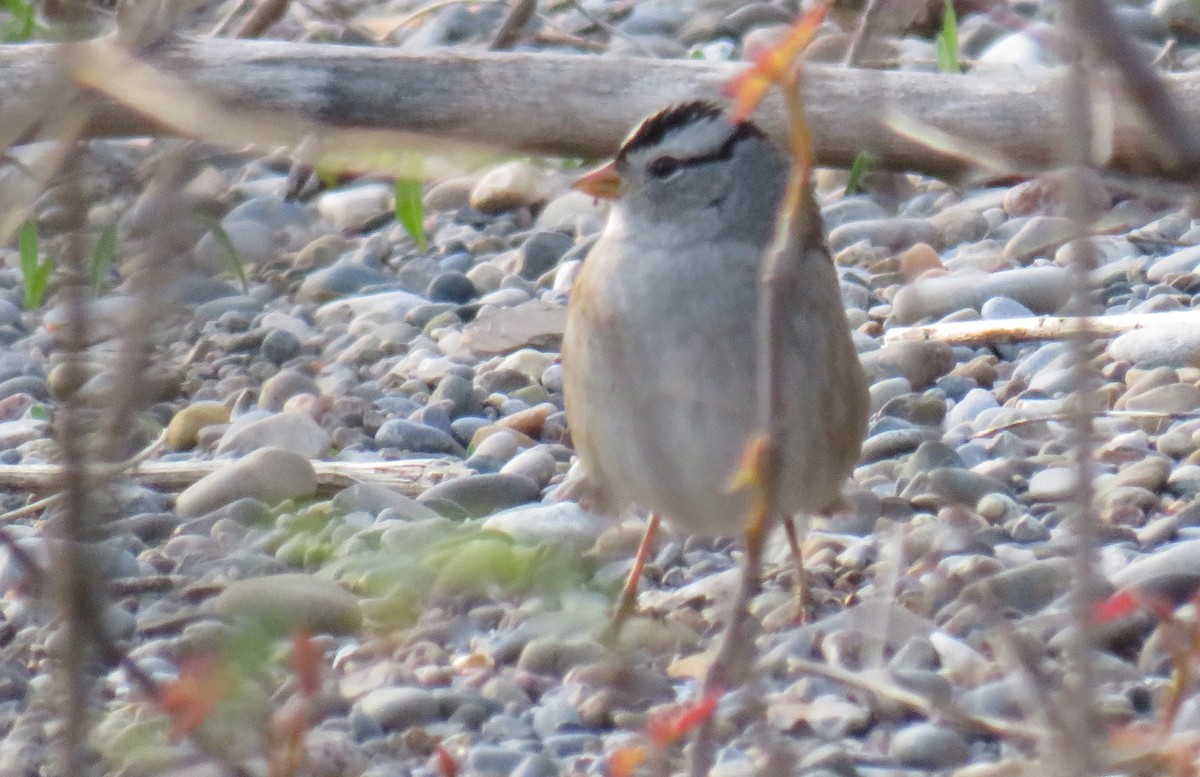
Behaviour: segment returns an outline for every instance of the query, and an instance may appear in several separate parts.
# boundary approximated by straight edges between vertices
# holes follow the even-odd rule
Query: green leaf
[[[38,264],[33,273],[25,278],[25,295],[24,304],[25,308],[31,310],[40,307],[50,278],[53,267],[51,262],[47,261]]]
[[[424,232],[424,212],[422,200],[422,185],[420,180],[414,179],[397,179],[395,189],[395,210],[397,218],[416,243],[419,250],[424,251],[426,247],[426,240]]]
[[[863,177],[875,167],[878,162],[877,157],[869,152],[860,152],[856,156],[851,166],[845,191],[847,196],[860,192]]]
[[[51,420],[49,408],[44,405],[32,405],[28,411],[31,418],[41,421],[47,421]]]
[[[115,254],[116,242],[116,225],[110,225],[101,232],[92,254],[89,271],[91,284],[94,291],[99,292],[110,267]]]
[[[32,4],[21,0],[3,0],[0,7],[11,15],[11,19],[0,26],[0,41],[11,43],[25,42],[31,40],[36,26],[34,19],[34,8]]]
[[[27,219],[20,227],[18,235],[18,249],[23,276],[30,277],[36,269],[38,262],[38,239],[36,223]]]
[[[23,306],[30,310],[40,307],[54,264],[49,260],[39,261],[39,243],[36,224],[28,219],[22,225],[18,234],[18,251],[23,279],[24,293]]]
[[[959,45],[957,27],[957,19],[952,0],[943,0],[943,11],[942,28],[937,40],[937,62],[939,71],[947,73],[961,73],[961,65],[959,57]]]
[[[213,221],[208,225],[214,238],[222,248],[222,259],[226,269],[237,277],[244,293],[249,293],[248,281],[243,264],[229,235],[219,223]]]

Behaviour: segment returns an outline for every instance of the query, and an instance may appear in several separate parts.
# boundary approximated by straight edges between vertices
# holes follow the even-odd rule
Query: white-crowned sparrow
[[[562,357],[565,401],[572,438],[587,477],[574,493],[590,495],[593,507],[614,511],[637,504],[693,535],[737,534],[745,527],[750,503],[747,493],[730,493],[727,487],[748,439],[756,430],[756,343],[759,276],[788,174],[789,157],[752,123],[734,124],[713,104],[689,101],[648,117],[631,133],[612,162],[582,177],[575,188],[614,202],[606,228],[584,262],[570,296]],[[843,310],[835,267],[822,246],[800,259],[801,277],[783,347],[787,426],[777,506],[784,514],[819,514],[839,503],[841,490],[859,455],[868,412],[867,387]],[[808,218],[820,219],[810,197]]]

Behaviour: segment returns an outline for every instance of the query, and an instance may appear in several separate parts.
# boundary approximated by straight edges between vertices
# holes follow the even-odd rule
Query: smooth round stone
[[[1040,611],[1052,602],[1069,591],[1075,579],[1074,561],[1067,558],[1054,558],[1027,563],[995,574],[980,583],[994,596],[1001,607],[1027,614],[1032,614]]]
[[[291,398],[302,395],[320,396],[320,391],[315,382],[310,376],[296,370],[288,369],[283,369],[263,382],[259,395],[258,405],[261,409],[269,411],[280,411]]]
[[[357,262],[342,260],[332,265],[312,272],[307,275],[297,291],[297,298],[303,301],[320,303],[339,297],[355,294],[368,287],[395,282],[394,278],[383,270]]]
[[[889,755],[893,760],[905,767],[936,770],[952,768],[966,763],[970,758],[970,747],[961,734],[954,730],[940,725],[929,723],[917,723],[901,729],[894,734],[890,742]]]
[[[0,298],[0,326],[14,326],[20,323],[21,311],[19,306],[9,299]]]
[[[462,176],[435,183],[424,194],[422,200],[424,208],[428,211],[457,210],[467,206],[469,201],[470,191],[474,183],[473,179],[468,176]]]
[[[475,518],[485,517],[508,508],[536,501],[540,491],[534,482],[524,477],[500,474],[481,474],[464,476],[440,483],[424,491],[417,500],[425,503],[435,500],[443,500],[459,506],[469,516]]]
[[[300,339],[294,334],[285,330],[272,329],[264,337],[260,348],[260,352],[264,359],[275,365],[281,365],[298,354],[301,348]]]
[[[873,383],[892,377],[904,377],[915,390],[924,390],[954,367],[955,359],[952,349],[944,343],[929,341],[890,343],[877,350],[861,355],[860,360],[869,381]]]
[[[1075,497],[1077,488],[1077,473],[1073,468],[1063,467],[1051,467],[1035,473],[1030,477],[1026,497],[1031,501],[1065,501]]]
[[[500,164],[486,172],[472,189],[469,200],[470,207],[486,214],[495,214],[521,207],[529,207],[546,201],[551,188],[545,171],[529,162],[518,160]]]
[[[581,192],[572,190],[553,198],[546,204],[538,215],[535,225],[538,229],[551,230],[558,230],[581,235],[593,234],[599,231],[607,218],[609,207],[608,201],[602,201]]]
[[[519,274],[526,279],[535,280],[556,265],[566,252],[572,247],[574,240],[569,235],[555,231],[538,231],[529,237],[519,248]]]
[[[197,517],[243,497],[249,497],[273,506],[286,499],[307,497],[315,493],[317,484],[315,472],[308,459],[293,452],[277,448],[265,448],[257,450],[238,460],[234,461],[201,479],[183,491],[176,500],[176,512],[183,518]]]
[[[661,2],[652,2],[635,5],[632,11],[620,24],[621,31],[634,35],[658,35],[671,36],[687,20],[687,14],[681,9],[672,4]]]
[[[1171,492],[1187,498],[1195,498],[1200,492],[1200,465],[1194,464],[1184,464],[1177,467],[1171,472],[1166,485]]]
[[[1026,704],[1032,700],[1019,691],[1016,683],[1009,679],[1003,679],[986,683],[963,691],[959,697],[959,702],[964,710],[975,715],[1010,720],[1021,720],[1026,718],[1027,714]]]
[[[990,298],[1001,296],[1010,297],[1037,314],[1054,313],[1067,302],[1070,294],[1071,280],[1066,269],[1054,266],[1038,266],[988,273],[962,271],[935,277],[924,277],[900,289],[892,301],[893,316],[897,324],[910,324],[927,317],[938,317],[965,308],[977,309]]]
[[[1007,70],[1014,69],[1021,72],[1036,72],[1048,67],[1053,67],[1063,63],[1051,46],[1046,46],[1044,42],[1051,31],[1047,24],[1032,24],[1027,30],[1002,36],[986,48],[977,58],[976,68],[984,73],[1001,68]]]
[[[973,243],[986,237],[991,228],[988,222],[977,210],[965,207],[953,207],[929,217],[929,222],[936,231],[936,245],[944,249],[967,243]]]
[[[889,378],[885,378],[872,384],[869,388],[871,412],[875,413],[891,400],[912,393],[912,387],[907,378],[900,376]]]
[[[232,581],[220,594],[210,601],[208,606],[219,615],[271,627],[278,633],[290,633],[302,628],[321,634],[354,634],[361,628],[362,620],[357,597],[334,583],[307,574],[287,573]]]
[[[1176,575],[1185,576],[1200,576],[1200,539],[1193,539],[1174,543],[1151,554],[1142,556],[1112,574],[1110,579],[1114,586],[1121,588],[1132,586],[1144,585],[1160,578]]]
[[[511,777],[559,777],[560,773],[558,762],[546,755],[539,753],[534,753],[526,756],[511,772]]]
[[[383,484],[364,482],[348,487],[339,492],[332,500],[334,508],[340,513],[345,514],[360,511],[377,516],[385,510],[390,510],[392,518],[409,521],[437,519],[438,515],[415,499]]]
[[[859,241],[866,241],[873,246],[899,251],[918,243],[934,244],[937,240],[937,231],[931,223],[924,219],[875,219],[847,223],[829,231],[829,246],[835,252],[840,251]]]
[[[516,507],[493,515],[484,522],[483,529],[504,533],[523,545],[537,545],[545,542],[557,546],[565,546],[585,550],[593,546],[600,535],[611,523],[607,520],[586,511],[575,502],[561,502],[552,504]]]
[[[308,459],[318,458],[327,451],[331,443],[330,435],[307,414],[293,411],[285,411],[263,417],[244,416],[234,421],[226,431],[216,449],[217,456],[230,453],[245,454],[258,449],[273,447],[290,451]]]
[[[523,671],[546,677],[562,677],[570,670],[599,661],[605,656],[605,648],[594,641],[574,640],[567,640],[557,637],[548,636],[534,638],[524,646],[516,663],[517,668]]]
[[[500,428],[493,428],[474,445],[473,454],[485,457],[502,462],[506,462],[517,454],[520,446],[517,437],[511,430]]]
[[[418,453],[445,454],[455,456],[465,455],[465,450],[448,432],[419,422],[406,419],[390,419],[380,426],[375,435],[375,441],[380,447],[393,448]]]
[[[1125,407],[1130,410],[1175,413],[1185,413],[1194,411],[1200,404],[1200,388],[1190,383],[1177,383],[1151,389],[1131,397],[1125,403]]]
[[[274,236],[270,227],[259,222],[242,220],[232,221],[225,219],[221,225],[229,242],[232,246],[238,261],[243,264],[257,264],[271,257],[274,246]],[[224,268],[228,258],[228,249],[224,240],[219,240],[209,231],[199,241],[194,250],[197,261],[209,266]]]
[[[945,467],[940,467],[929,472],[928,489],[953,503],[974,507],[984,496],[994,493],[1006,493],[1010,490],[1005,484],[995,478],[966,469]]]
[[[864,196],[854,196],[843,198],[835,201],[822,208],[822,217],[827,229],[831,230],[844,224],[863,221],[877,221],[886,219],[886,213],[882,207],[871,198]]]
[[[476,297],[478,291],[468,276],[461,272],[455,271],[439,273],[429,284],[425,291],[425,296],[433,302],[440,303],[465,304]]]
[[[1146,276],[1149,281],[1156,283],[1168,282],[1172,279],[1180,276],[1193,274],[1200,265],[1200,246],[1189,246],[1157,259],[1152,263],[1146,271]]]
[[[372,182],[325,192],[318,196],[316,203],[317,212],[337,230],[345,232],[357,231],[389,214],[391,207],[393,187],[383,183]]]
[[[994,492],[985,495],[977,502],[975,508],[979,515],[989,522],[995,524],[1018,518],[1022,513],[1022,507],[1013,498],[1002,492]]]
[[[428,400],[431,405],[449,404],[448,411],[449,417],[453,418],[465,414],[478,412],[481,408],[481,403],[475,393],[472,381],[458,374],[450,373],[442,378]]]
[[[1166,366],[1181,367],[1197,363],[1200,359],[1200,326],[1181,321],[1175,321],[1170,324],[1158,325],[1152,323],[1144,328],[1124,333],[1113,339],[1107,346],[1108,355],[1115,360],[1128,361],[1142,367]]]
[[[373,720],[385,731],[402,731],[412,727],[423,725],[443,719],[441,705],[432,691],[423,688],[401,687],[372,689],[355,703],[355,711]]]
[[[491,745],[482,744],[472,747],[467,756],[467,763],[473,774],[495,774],[510,775],[528,755],[520,750],[513,750]]]
[[[992,392],[985,389],[977,388],[971,390],[960,400],[953,405],[946,413],[945,424],[947,429],[952,429],[961,424],[969,424],[973,425],[980,413],[1000,406]]]
[[[861,463],[868,463],[891,458],[916,450],[921,443],[929,439],[930,431],[917,427],[881,432],[870,436],[864,441],[860,458]]]
[[[1118,471],[1114,477],[1105,482],[1105,487],[1137,486],[1152,491],[1158,491],[1166,484],[1172,469],[1171,462],[1165,458],[1157,456],[1150,456],[1139,461],[1132,462]]]
[[[994,297],[984,302],[980,308],[981,319],[990,320],[999,320],[1030,317],[1034,315],[1026,306],[1008,297]]]
[[[544,488],[557,473],[557,462],[553,456],[542,447],[528,449],[518,454],[505,463],[499,471],[503,474],[509,474],[523,476],[528,478],[537,484],[540,488]]]
[[[209,426],[228,423],[230,416],[230,408],[223,403],[212,401],[204,401],[194,403],[180,410],[171,420],[166,429],[165,440],[168,447],[176,451],[190,449],[196,445],[200,431]]]

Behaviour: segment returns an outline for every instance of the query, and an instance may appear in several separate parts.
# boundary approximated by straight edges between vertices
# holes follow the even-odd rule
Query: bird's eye
[[[670,176],[679,169],[680,163],[678,159],[670,156],[663,156],[653,159],[648,166],[648,171],[654,178],[664,179]]]

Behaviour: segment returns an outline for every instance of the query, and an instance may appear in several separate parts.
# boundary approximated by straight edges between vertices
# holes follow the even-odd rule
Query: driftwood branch
[[[720,99],[722,87],[741,66],[728,63],[531,54],[447,52],[406,56],[389,49],[301,43],[208,39],[165,43],[142,55],[143,60],[229,111],[248,110],[277,114],[279,123],[294,121],[334,127],[401,131],[526,153],[592,157],[609,155],[636,120],[672,101],[700,98]],[[892,131],[892,125],[924,127],[962,141],[960,149],[977,148],[1029,172],[1055,165],[1068,129],[1060,108],[1063,74],[1051,70],[1040,76],[979,76],[831,68],[814,65],[805,69],[803,85],[817,164],[847,167],[859,152],[871,151],[885,167],[951,176],[970,168],[954,148],[936,147]],[[51,44],[0,46],[0,122],[32,117],[67,88],[59,48]],[[1109,169],[1182,179],[1198,172],[1161,154],[1159,140],[1139,122],[1132,102],[1117,94],[1115,138]],[[109,98],[86,128],[90,137],[178,133]],[[1200,123],[1200,75],[1167,76],[1165,80],[1188,122]],[[778,96],[762,107],[757,117],[772,132],[784,137],[785,115]],[[76,53],[110,42],[75,44]]]
[[[922,326],[892,328],[885,333],[885,342],[939,341],[952,345],[969,345],[973,346],[1026,341],[1064,339],[1075,336],[1085,331],[1090,337],[1099,338],[1112,337],[1136,330],[1152,327],[1184,327],[1195,328],[1200,322],[1200,312],[1189,310],[1180,312],[1115,314],[1088,318],[1084,327],[1082,318],[1047,316],[1024,318],[938,323]]]
[[[379,482],[396,487],[413,497],[441,481],[466,474],[468,470],[459,462],[443,459],[413,459],[384,462],[340,462],[312,461],[320,490],[330,490],[343,488],[359,482]],[[172,462],[150,461],[142,463],[128,473],[129,478],[161,488],[184,488],[222,467],[232,465],[231,461]],[[50,464],[0,466],[0,489],[34,492],[48,492],[60,489],[62,482],[62,467]]]

